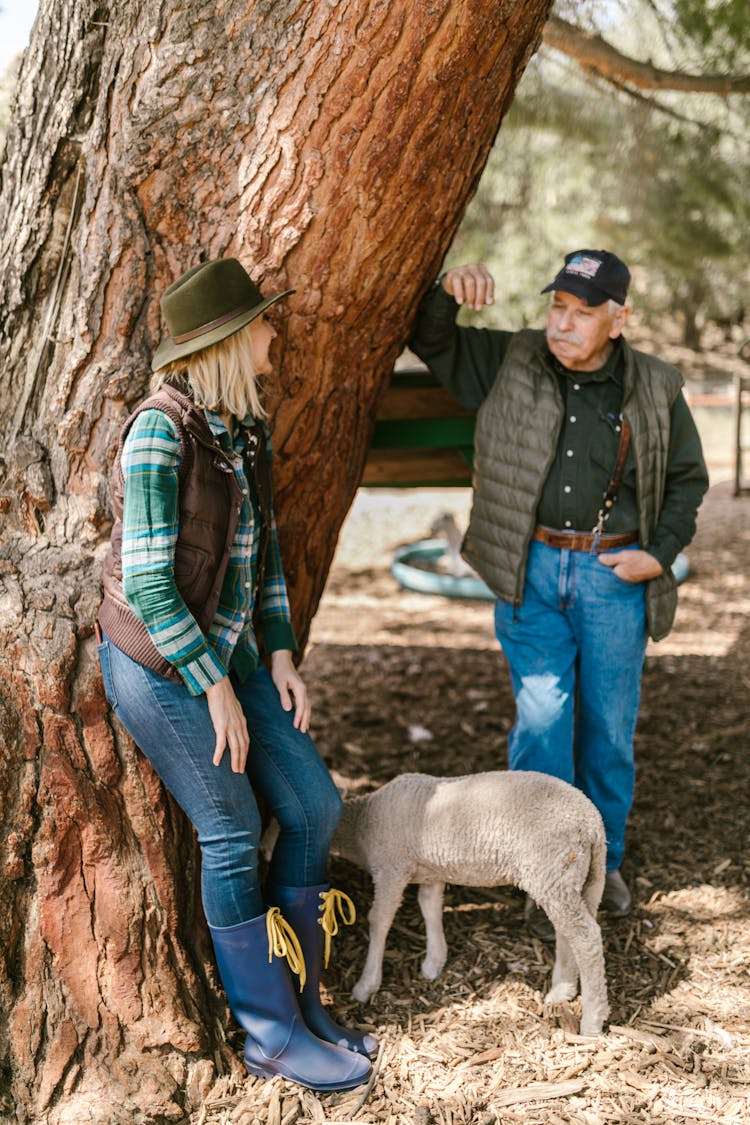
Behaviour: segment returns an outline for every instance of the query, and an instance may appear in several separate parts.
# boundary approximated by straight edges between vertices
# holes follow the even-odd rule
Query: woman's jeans
[[[276,885],[302,887],[324,884],[328,851],[341,811],[341,799],[310,737],[293,728],[293,712],[284,712],[269,672],[262,666],[242,685],[232,675],[232,685],[246,717],[250,740],[246,774],[233,773],[227,748],[218,767],[212,763],[216,740],[205,695],[193,697],[182,684],[163,678],[128,657],[105,637],[98,649],[107,698],[113,710],[197,830],[202,856],[202,899],[207,920],[212,927],[227,927],[257,917],[266,909],[258,882],[258,851],[261,823],[254,790],[265,798],[281,829],[272,857],[270,876]]]
[[[495,613],[496,633],[509,664],[516,705],[516,721],[508,739],[510,769],[536,770],[571,782],[589,797],[602,815],[607,837],[607,871],[618,869],[623,856],[626,823],[633,797],[635,776],[633,742],[640,698],[641,677],[646,644],[645,583],[627,583],[588,552],[561,550],[533,540],[530,545],[522,605],[518,609],[498,600]]]

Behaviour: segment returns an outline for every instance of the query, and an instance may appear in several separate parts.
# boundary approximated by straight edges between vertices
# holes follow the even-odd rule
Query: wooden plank
[[[425,485],[450,487],[471,485],[471,470],[466,458],[459,449],[370,449],[361,483],[365,487],[414,487]]]
[[[391,383],[380,399],[367,462],[361,484],[367,487],[467,486],[471,484],[471,468],[475,422],[474,414],[457,404],[451,395],[426,370],[409,370],[394,373]]]
[[[376,416],[377,420],[416,418],[437,419],[441,418],[472,417],[472,412],[459,405],[450,393],[440,386],[400,386],[395,381],[383,394],[379,401]]]

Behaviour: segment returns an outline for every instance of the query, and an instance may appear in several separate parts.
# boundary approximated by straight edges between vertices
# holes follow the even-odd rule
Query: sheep
[[[585,794],[557,778],[531,771],[494,771],[458,777],[441,778],[417,773],[399,775],[372,794],[345,797],[342,816],[333,844],[333,852],[370,871],[374,885],[374,901],[369,915],[370,933],[366,964],[352,992],[356,1000],[365,1001],[380,988],[385,940],[407,884],[419,883],[418,899],[426,928],[426,953],[420,971],[429,981],[437,978],[445,965],[447,950],[442,923],[442,897],[446,882],[476,886],[517,885],[545,910],[556,930],[556,955],[547,1004],[575,998],[580,973],[582,1004],[581,1035],[600,1035],[608,1010],[602,937],[595,917],[605,881],[605,834],[601,816]]]

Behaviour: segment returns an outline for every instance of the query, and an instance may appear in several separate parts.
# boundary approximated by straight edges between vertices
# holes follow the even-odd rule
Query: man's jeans
[[[642,668],[646,645],[645,584],[626,583],[588,552],[562,550],[531,540],[522,605],[516,610],[505,601],[496,602],[495,631],[508,661],[516,704],[516,721],[509,737],[509,768],[535,770],[556,776],[582,789],[602,814],[607,836],[607,870],[619,868],[624,850],[625,827],[634,792],[633,740],[639,704]]]
[[[197,830],[202,856],[202,898],[207,921],[214,927],[228,927],[258,916],[266,910],[258,882],[258,851],[261,823],[253,789],[264,797],[282,829],[272,855],[270,876],[275,884],[287,886],[316,886],[325,882],[328,850],[341,813],[341,800],[328,771],[309,736],[293,729],[293,713],[282,710],[277,689],[263,665],[242,685],[232,676],[233,687],[247,719],[250,743],[246,774],[232,773],[227,749],[218,768],[212,764],[216,738],[205,695],[191,696],[183,685],[166,679],[132,660],[105,637],[98,650],[107,698],[114,711]]]

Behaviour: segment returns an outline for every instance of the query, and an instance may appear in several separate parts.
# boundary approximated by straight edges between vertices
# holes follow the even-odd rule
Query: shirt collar
[[[221,417],[217,412],[213,411],[206,407],[204,411],[207,422],[213,434],[220,437],[223,434],[228,434],[228,431]]]
[[[573,378],[580,384],[584,384],[612,380],[616,385],[621,386],[623,382],[623,359],[622,336],[613,341],[613,347],[612,351],[602,367],[593,371],[574,371],[566,368],[550,353],[554,369],[558,374]]]
[[[204,411],[207,422],[212,433],[221,440],[231,442],[233,437],[229,432],[222,419],[219,413],[205,407]],[[247,414],[241,421],[240,425],[245,428],[251,428],[254,423],[254,419],[251,414]]]

